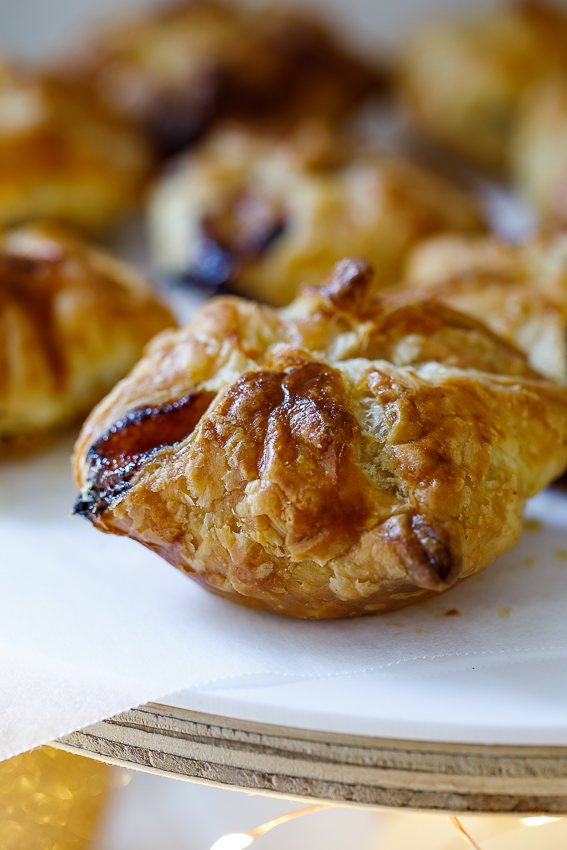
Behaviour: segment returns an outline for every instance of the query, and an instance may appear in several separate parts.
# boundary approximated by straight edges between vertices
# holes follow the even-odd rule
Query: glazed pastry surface
[[[487,566],[520,538],[524,500],[545,486],[567,466],[567,390],[538,378],[518,351],[471,318],[427,298],[373,295],[372,272],[363,260],[343,260],[321,288],[305,288],[295,302],[281,312],[233,297],[214,298],[183,329],[158,336],[135,368],[92,413],[76,446],[74,468],[81,495],[75,509],[102,531],[129,536],[152,549],[208,589],[234,601],[294,617],[311,618],[347,617],[395,609],[433,596]]]
[[[416,127],[428,138],[476,165],[493,172],[507,170],[511,144],[522,99],[531,85],[549,75],[567,70],[567,14],[559,5],[535,0],[518,0],[455,18],[422,23],[405,47],[400,76],[403,97]]]
[[[83,416],[136,362],[146,342],[156,333],[175,323],[168,310],[158,302],[148,285],[124,263],[92,247],[58,227],[28,226],[5,233],[0,239],[0,457],[41,444],[46,436]]]
[[[363,97],[382,88],[385,82],[385,72],[349,52],[321,21],[298,10],[284,9],[276,5],[261,9],[214,0],[187,0],[134,16],[131,20],[115,24],[93,40],[89,50],[77,59],[79,73],[94,86],[104,100],[136,120],[150,134],[162,154],[170,154],[192,143],[219,117],[235,116],[261,122],[292,123],[303,115],[317,116],[332,121],[339,119],[358,105]],[[77,62],[72,62],[69,73],[76,74]]]
[[[526,354],[532,367],[546,377],[567,384],[567,237],[562,231],[541,236],[520,244],[510,244],[492,237],[476,237],[442,236],[423,242],[409,255],[404,284],[481,320],[495,332],[502,335]]]
[[[483,231],[479,209],[469,192],[440,175],[403,158],[372,149],[363,149],[312,124],[305,124],[295,134],[283,136],[263,134],[236,127],[221,129],[195,151],[167,171],[152,193],[149,206],[149,229],[156,264],[169,274],[206,286],[223,285],[234,291],[277,306],[289,304],[302,284],[321,282],[334,263],[348,255],[365,256],[375,267],[377,287],[397,282],[407,250],[423,237],[448,230],[472,233]]]
[[[96,231],[107,227],[130,211],[139,202],[142,185],[147,178],[151,163],[150,152],[146,142],[136,129],[95,102],[84,89],[67,82],[21,70],[0,60],[0,227],[38,218],[56,218]]]

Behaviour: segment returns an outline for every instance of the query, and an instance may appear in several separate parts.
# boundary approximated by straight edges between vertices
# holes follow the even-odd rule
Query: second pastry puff
[[[424,295],[435,298],[484,322],[495,332],[503,336],[525,353],[532,367],[547,377],[567,384],[567,236],[560,231],[533,238],[524,243],[511,244],[490,236],[471,237],[441,236],[423,242],[409,255],[404,284]]]
[[[319,126],[305,124],[295,134],[280,136],[234,127],[224,128],[166,172],[152,193],[149,209],[150,235],[156,264],[168,274],[209,287],[223,285],[231,290],[277,306],[289,304],[303,283],[319,283],[340,258],[351,255],[365,256],[375,267],[377,287],[397,281],[406,252],[421,238],[448,230],[474,234],[484,228],[476,201],[461,186],[407,159],[373,149],[360,149],[347,139],[327,133]]]
[[[563,4],[534,0],[509,0],[498,4],[462,4],[466,11],[462,17],[449,17],[420,25],[405,47],[400,76],[403,95],[416,128],[430,139],[476,165],[494,172],[506,171],[512,142],[523,98],[531,86],[551,74],[567,71],[567,18]]]
[[[40,75],[7,63],[0,58],[0,227],[29,220],[53,218],[76,224],[91,231],[103,230],[128,213],[139,203],[142,188],[152,166],[152,158],[146,141],[128,121],[113,114],[94,99],[83,87],[45,75]]]
[[[82,54],[69,63],[66,73],[74,79],[77,74],[94,87],[103,100],[144,127],[160,153],[167,156],[193,143],[221,117],[234,116],[253,121],[292,124],[306,114],[334,122],[358,106],[364,97],[384,87],[385,74],[382,68],[370,64],[350,51],[321,19],[283,4],[254,5],[211,0],[175,0],[110,25],[83,48]]]

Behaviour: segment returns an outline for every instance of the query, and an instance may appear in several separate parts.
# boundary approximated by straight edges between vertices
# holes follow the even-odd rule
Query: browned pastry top
[[[286,309],[278,311],[228,296],[208,303],[184,329],[159,336],[133,371],[92,414],[76,446],[75,469],[81,495],[76,509],[104,531],[128,535],[151,548],[211,590],[239,602],[298,617],[320,618],[358,615],[400,607],[438,593],[488,565],[520,537],[523,503],[567,466],[567,390],[537,378],[520,353],[476,321],[428,299],[372,296],[372,272],[363,260],[343,260],[322,288],[308,288]]]

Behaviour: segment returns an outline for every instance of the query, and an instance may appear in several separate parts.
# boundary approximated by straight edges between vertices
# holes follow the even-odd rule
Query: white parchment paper
[[[0,758],[5,758],[133,706],[178,690],[242,681],[273,683],[291,678],[317,678],[396,668],[418,676],[433,669],[465,668],[474,654],[476,666],[539,657],[567,656],[567,496],[555,490],[542,494],[529,505],[527,529],[519,546],[486,571],[430,603],[391,614],[350,621],[304,622],[246,609],[208,594],[179,572],[133,541],[104,535],[69,513],[75,496],[69,473],[70,439],[45,453],[0,466],[0,729]]]

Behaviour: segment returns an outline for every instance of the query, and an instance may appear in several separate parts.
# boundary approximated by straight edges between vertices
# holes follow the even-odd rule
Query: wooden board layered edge
[[[150,703],[61,738],[53,745],[131,767],[228,788],[334,803],[434,811],[567,815],[567,747],[515,746],[493,746],[406,741],[312,731],[231,719]]]

